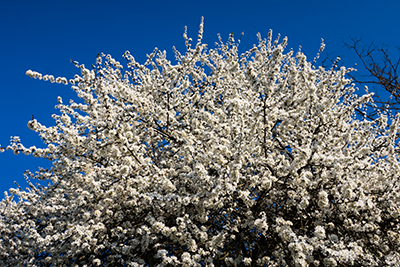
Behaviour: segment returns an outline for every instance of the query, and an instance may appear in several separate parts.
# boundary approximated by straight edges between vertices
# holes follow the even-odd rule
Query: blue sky
[[[122,62],[122,55],[127,49],[142,64],[145,60],[145,56],[156,47],[166,51],[173,60],[172,46],[176,46],[180,51],[184,51],[184,42],[183,37],[184,25],[188,26],[188,35],[195,40],[202,15],[205,23],[203,41],[213,47],[219,32],[225,41],[232,31],[236,37],[245,32],[240,48],[242,52],[250,48],[257,42],[256,33],[260,32],[265,38],[270,28],[277,35],[288,36],[290,47],[297,50],[300,45],[311,61],[319,50],[321,38],[325,40],[327,52],[335,56],[342,54],[344,65],[353,66],[358,61],[354,54],[343,47],[343,39],[347,40],[351,37],[363,37],[363,43],[368,44],[373,41],[377,44],[385,43],[392,47],[390,51],[395,52],[394,46],[400,46],[400,1],[394,0],[375,1],[371,0],[299,1],[290,0],[282,1],[258,0],[204,1],[125,1],[121,0],[105,1],[101,0],[33,1],[16,0],[0,2],[0,143],[3,147],[9,144],[10,136],[19,136],[26,146],[43,146],[39,137],[26,126],[32,115],[42,123],[48,126],[55,125],[50,115],[56,112],[57,96],[62,96],[65,102],[76,96],[69,86],[54,84],[29,78],[24,73],[29,69],[45,74],[72,78],[78,71],[69,60],[74,60],[89,66],[94,63],[96,55],[101,52],[111,55]],[[39,166],[49,167],[50,163],[30,156],[16,155],[9,151],[0,154],[0,194],[14,185],[14,180],[26,187],[22,173],[28,169],[34,172]],[[394,59],[399,54],[393,53]]]

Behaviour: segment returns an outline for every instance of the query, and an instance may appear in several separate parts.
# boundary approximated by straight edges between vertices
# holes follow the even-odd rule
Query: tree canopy
[[[347,76],[351,68],[329,69],[317,67],[300,51],[285,51],[287,40],[272,39],[272,32],[249,51],[239,54],[239,42],[231,35],[226,43],[220,40],[212,50],[202,43],[203,23],[201,23],[196,43],[184,33],[186,51],[183,55],[175,49],[175,64],[168,60],[165,51],[154,50],[144,64],[139,64],[129,52],[124,53],[127,68],[109,55],[99,55],[91,70],[74,61],[81,73],[72,79],[58,78],[29,70],[27,76],[70,85],[82,101],[65,104],[59,96],[58,103],[59,114],[54,116],[55,126],[45,126],[33,118],[27,125],[43,139],[43,148],[25,147],[17,136],[5,149],[47,159],[53,163],[51,168],[26,173],[30,188],[25,190],[18,186],[9,190],[0,204],[0,265],[9,266],[348,266],[395,266],[400,260],[399,124],[399,116],[391,119],[382,111],[374,119],[357,115],[372,98],[372,94],[357,95],[355,86]],[[35,185],[34,180],[49,181],[47,186]]]

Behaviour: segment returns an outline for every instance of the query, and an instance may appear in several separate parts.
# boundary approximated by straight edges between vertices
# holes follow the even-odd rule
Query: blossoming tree
[[[391,120],[383,113],[375,120],[357,117],[355,111],[372,99],[370,94],[358,96],[350,80],[344,76],[352,69],[328,70],[310,63],[302,52],[284,51],[287,39],[259,38],[259,44],[243,54],[238,55],[238,44],[231,35],[227,43],[220,41],[213,50],[202,43],[203,23],[201,23],[197,43],[184,34],[187,51],[183,54],[175,50],[176,65],[167,60],[165,52],[155,49],[144,64],[139,64],[129,52],[124,53],[127,69],[109,55],[99,55],[95,66],[90,70],[76,63],[82,73],[69,80],[28,71],[27,76],[71,85],[82,101],[65,104],[58,98],[60,115],[54,115],[55,126],[47,127],[32,119],[27,125],[43,138],[44,148],[25,147],[16,136],[9,146],[1,148],[50,160],[53,167],[26,174],[30,180],[48,181],[48,186],[34,185],[31,181],[27,190],[18,187],[9,190],[0,204],[0,265],[5,266],[355,266],[394,266],[400,262],[400,195],[398,134],[400,117]]]

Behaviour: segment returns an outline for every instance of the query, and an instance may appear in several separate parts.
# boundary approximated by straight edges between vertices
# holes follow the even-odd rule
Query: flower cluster
[[[231,34],[227,43],[221,42],[212,50],[202,43],[203,27],[202,22],[196,44],[184,34],[186,49],[184,55],[175,49],[176,64],[168,60],[165,51],[154,50],[143,65],[139,63],[126,51],[127,69],[109,55],[99,54],[92,71],[75,62],[81,73],[69,80],[27,70],[27,75],[52,82],[69,83],[82,101],[65,104],[58,98],[59,115],[54,115],[55,126],[47,127],[33,119],[27,125],[44,139],[44,148],[25,147],[16,136],[5,149],[48,159],[53,163],[51,168],[28,174],[29,179],[49,180],[48,187],[37,187],[31,182],[29,190],[13,187],[0,203],[0,266],[286,266],[394,266],[400,262],[400,208],[399,117],[389,118],[384,114],[375,120],[357,117],[354,111],[372,99],[371,95],[357,96],[353,83],[345,76],[351,69],[325,69],[310,63],[302,52],[285,51],[287,40],[272,39],[272,32],[251,49],[240,56],[237,43]]]

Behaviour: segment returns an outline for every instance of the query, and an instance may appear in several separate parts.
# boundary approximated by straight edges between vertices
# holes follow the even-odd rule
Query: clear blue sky
[[[32,115],[42,123],[49,126],[54,124],[50,114],[56,113],[57,96],[62,96],[65,102],[74,97],[73,91],[67,86],[32,79],[25,75],[26,70],[31,69],[42,73],[70,78],[79,71],[68,61],[72,59],[89,66],[95,62],[96,55],[100,52],[112,55],[122,62],[122,54],[128,49],[140,63],[144,63],[145,55],[157,47],[166,51],[173,60],[172,48],[174,44],[179,50],[184,51],[183,29],[187,24],[189,37],[196,38],[201,16],[205,16],[204,41],[212,48],[219,32],[225,41],[232,31],[237,38],[245,30],[241,45],[242,52],[257,42],[256,33],[260,32],[266,38],[269,29],[289,38],[289,46],[297,50],[300,44],[309,59],[313,58],[319,49],[321,37],[325,39],[326,51],[335,55],[343,55],[345,66],[352,66],[357,62],[357,58],[343,47],[342,39],[363,36],[365,45],[374,40],[377,44],[384,43],[393,47],[400,45],[400,0],[377,0],[296,1],[292,0],[280,1],[261,0],[231,1],[206,0],[200,1],[156,1],[150,0],[142,1],[104,0],[32,1],[15,0],[0,2],[0,144],[4,146],[8,145],[10,136],[20,136],[26,146],[35,145],[41,148],[42,142],[35,132],[29,130],[26,126]],[[14,186],[13,181],[17,181],[25,188],[23,173],[26,169],[36,171],[38,166],[49,167],[49,162],[24,155],[15,155],[10,151],[0,154],[0,194]]]

